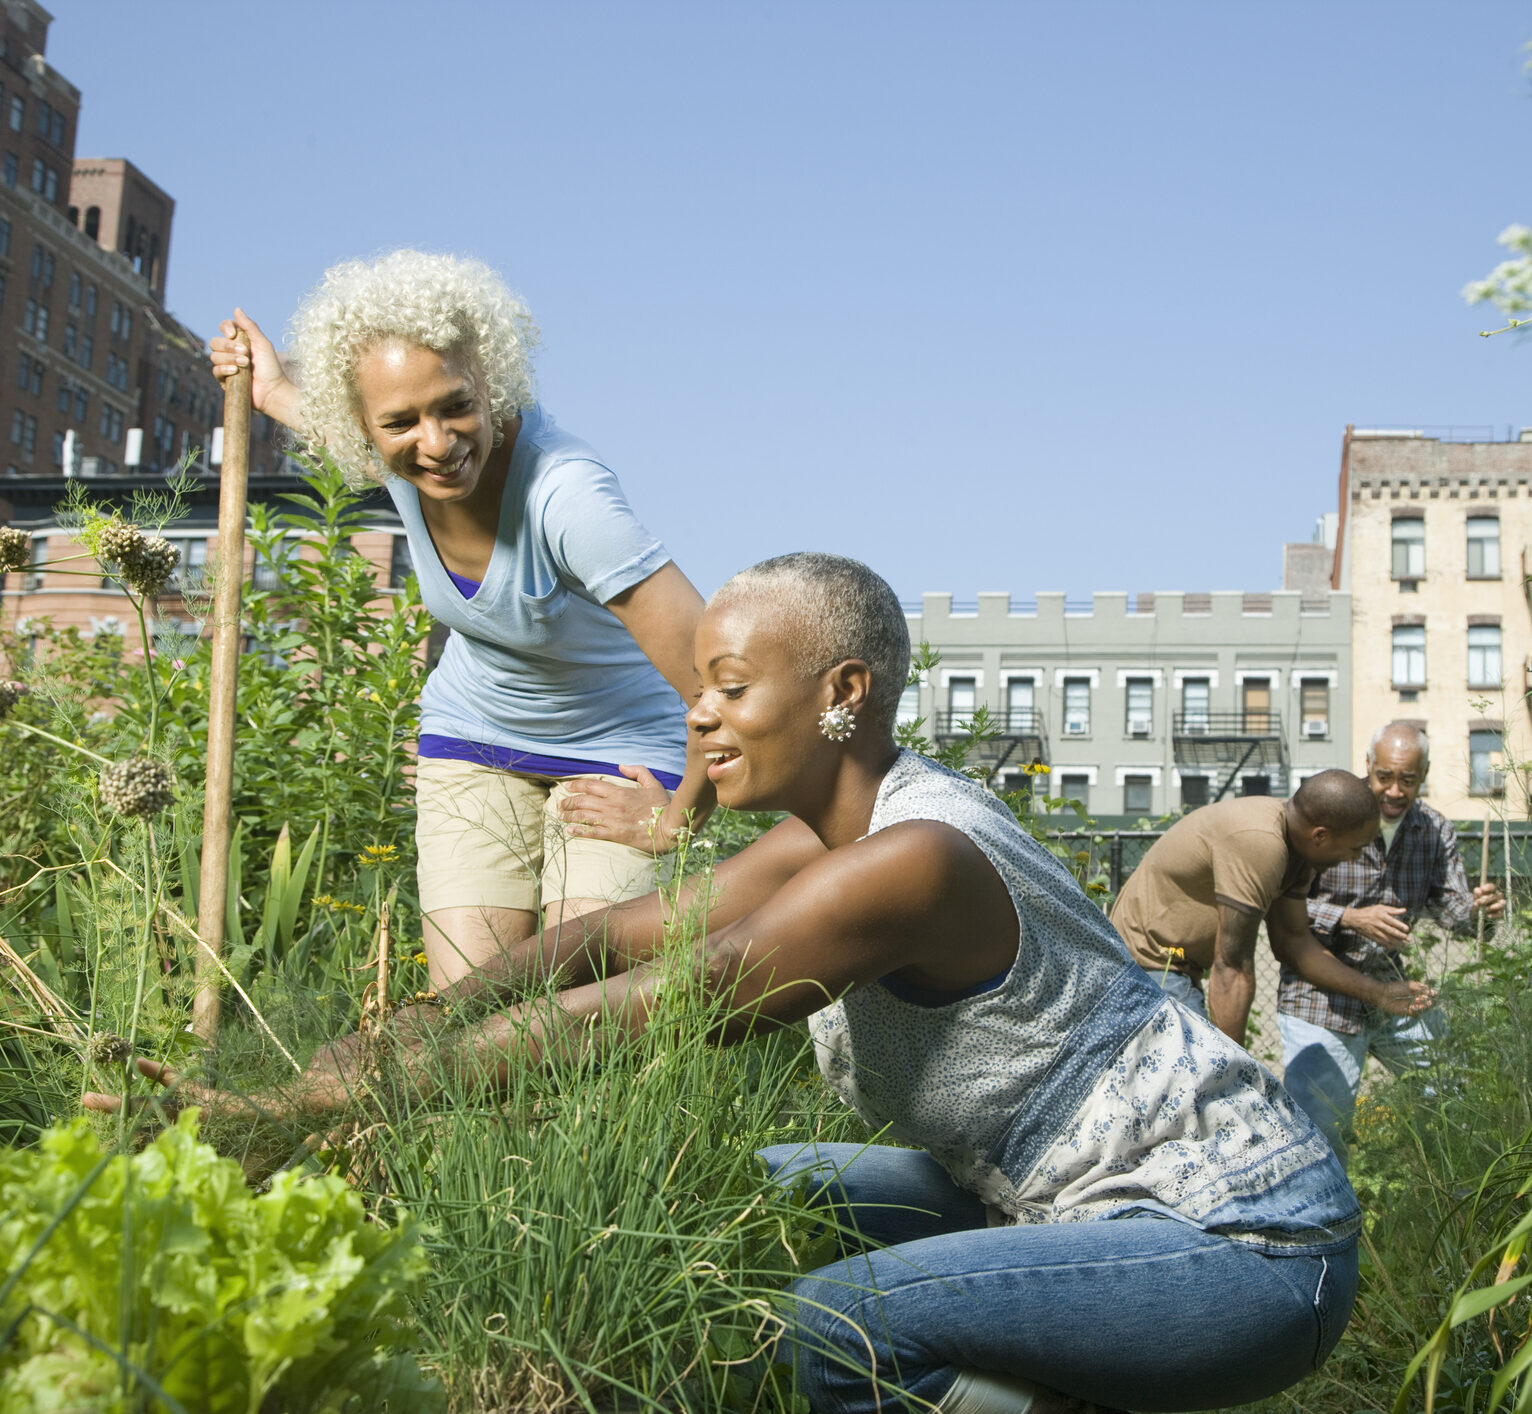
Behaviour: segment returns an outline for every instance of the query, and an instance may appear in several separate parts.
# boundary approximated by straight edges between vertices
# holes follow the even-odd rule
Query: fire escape
[[[1205,804],[1221,800],[1227,795],[1287,795],[1287,761],[1280,714],[1267,708],[1247,708],[1232,712],[1178,712],[1173,719],[1173,755],[1183,780],[1183,798],[1194,804],[1193,793],[1186,790],[1188,780],[1202,777],[1208,784]]]
[[[1046,764],[1048,760],[1048,743],[1043,712],[1035,708],[1011,708],[988,713],[981,720],[997,730],[970,749],[969,764],[984,766],[987,781],[993,782],[1006,769],[1014,770],[1035,762]],[[940,710],[933,715],[933,735],[937,746],[945,746],[968,735],[970,722],[975,718],[974,710]]]

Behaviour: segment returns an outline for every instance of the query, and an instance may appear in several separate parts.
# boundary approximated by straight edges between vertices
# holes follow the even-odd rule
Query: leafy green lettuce
[[[50,1129],[38,1148],[0,1152],[0,1409],[16,1414],[89,1410],[243,1414],[437,1409],[442,1398],[408,1354],[408,1302],[427,1270],[417,1227],[407,1216],[390,1229],[368,1220],[360,1197],[339,1178],[279,1173],[267,1193],[252,1193],[239,1166],[198,1141],[195,1112],[188,1111],[139,1153],[106,1155],[84,1119]]]

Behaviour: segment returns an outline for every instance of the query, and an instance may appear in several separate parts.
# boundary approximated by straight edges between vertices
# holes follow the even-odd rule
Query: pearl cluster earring
[[[841,743],[847,741],[853,733],[857,725],[854,713],[847,706],[837,705],[827,709],[820,715],[819,724],[823,735],[833,742]]]

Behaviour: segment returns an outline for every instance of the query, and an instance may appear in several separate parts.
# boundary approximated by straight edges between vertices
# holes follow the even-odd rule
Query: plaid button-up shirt
[[[1396,952],[1339,925],[1344,910],[1380,904],[1403,907],[1409,924],[1423,911],[1429,911],[1445,929],[1460,930],[1470,921],[1473,898],[1452,823],[1418,799],[1402,818],[1386,857],[1381,832],[1356,861],[1339,863],[1323,872],[1313,884],[1307,904],[1313,933],[1344,962],[1369,975],[1393,981],[1403,975]],[[1319,990],[1286,966],[1282,968],[1278,1010],[1333,1031],[1355,1035],[1362,1030],[1370,1008],[1358,999]]]

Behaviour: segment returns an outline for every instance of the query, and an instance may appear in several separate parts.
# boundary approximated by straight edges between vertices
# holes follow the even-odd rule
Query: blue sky
[[[1457,293],[1498,261],[1497,232],[1531,216],[1532,87],[1523,71],[1532,7],[1505,3],[901,3],[891,0],[660,3],[266,0],[258,9],[183,1],[55,0],[49,59],[84,92],[79,153],[129,157],[177,198],[168,301],[204,336],[239,301],[275,335],[329,262],[404,243],[476,254],[502,270],[541,324],[540,392],[557,418],[604,453],[640,514],[705,592],[751,561],[792,548],[828,548],[865,558],[908,599],[923,592],[1271,588],[1280,578],[1280,542],[1309,537],[1316,514],[1333,507],[1343,426],[1532,425],[1532,348],[1475,336],[1495,318]]]

